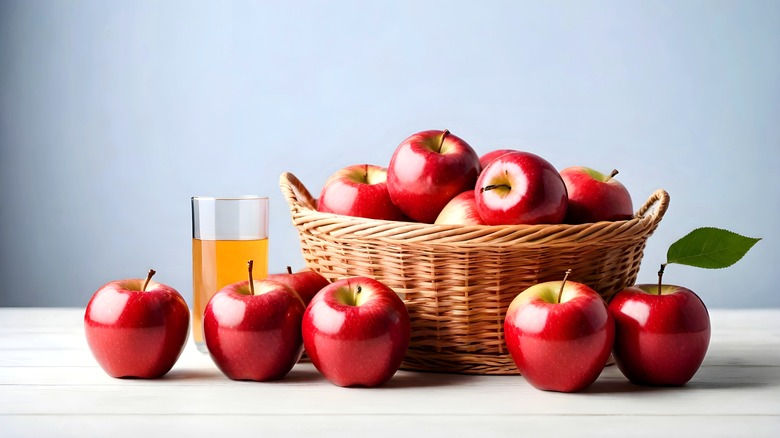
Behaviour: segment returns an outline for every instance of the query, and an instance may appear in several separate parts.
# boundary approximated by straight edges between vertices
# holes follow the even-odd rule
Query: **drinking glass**
[[[191,198],[192,208],[192,253],[193,287],[192,334],[197,347],[202,352],[207,352],[203,334],[203,317],[206,305],[211,297],[224,286],[243,280],[248,280],[247,262],[253,259],[253,279],[262,279],[267,276],[268,262],[268,197],[248,196],[224,198],[196,196]]]

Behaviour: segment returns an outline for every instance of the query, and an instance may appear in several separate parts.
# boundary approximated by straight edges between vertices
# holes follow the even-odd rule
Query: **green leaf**
[[[667,254],[667,264],[674,263],[709,269],[718,269],[730,266],[738,261],[761,239],[746,237],[730,231],[711,227],[705,227],[696,229],[672,244],[669,248]]]

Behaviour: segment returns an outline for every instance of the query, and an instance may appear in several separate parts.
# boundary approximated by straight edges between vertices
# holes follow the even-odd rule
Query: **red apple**
[[[493,225],[528,224],[554,224],[561,223],[565,217],[567,205],[567,194],[566,187],[559,173],[549,162],[535,154],[524,152],[510,152],[495,159],[482,171],[476,184],[475,193],[477,207],[480,215],[486,224]]]
[[[309,268],[304,268],[293,274],[291,267],[287,266],[287,273],[275,273],[267,276],[266,280],[276,281],[285,284],[295,290],[304,302],[306,306],[316,294],[323,288],[329,284],[328,280],[316,271]]]
[[[209,300],[204,313],[204,337],[209,353],[217,366],[229,379],[263,381],[281,379],[290,371],[302,355],[301,323],[305,306],[298,294],[286,284],[267,280],[252,281],[250,267],[250,280],[232,284],[224,287]]]
[[[398,207],[393,204],[388,193],[387,178],[387,170],[380,166],[368,164],[360,164],[346,167],[331,175],[323,186],[318,202],[318,211],[367,218],[385,220],[405,220],[406,218]]]
[[[156,271],[150,270],[146,279],[129,279],[109,282],[96,291],[87,305],[84,320],[86,339],[92,354],[105,372],[112,377],[158,378],[170,371],[182,352],[189,333],[189,309],[183,297],[172,287],[150,280]]]
[[[402,142],[395,151],[388,166],[387,183],[390,197],[406,216],[418,222],[433,223],[446,204],[454,197],[465,190],[473,189],[480,170],[478,155],[465,141],[447,131],[430,130],[413,134]]]
[[[509,305],[504,324],[504,330],[507,347],[518,369],[528,382],[538,389],[565,392],[576,392],[584,389],[595,381],[605,366],[609,356],[615,334],[614,324],[606,304],[599,294],[584,284],[568,281],[564,280],[540,283],[530,287],[518,295]]]
[[[688,288],[670,285],[661,286],[654,284],[641,284],[620,291],[610,300],[609,309],[615,320],[616,334],[613,353],[617,366],[628,379],[636,384],[662,386],[681,386],[688,382],[700,367],[708,348],[711,332],[709,314],[702,300]]]
[[[623,184],[613,177],[619,173],[615,169],[608,175],[586,167],[574,166],[562,170],[560,174],[566,186],[568,195],[568,204],[565,222],[570,224],[589,223],[601,221],[613,221],[630,219],[633,215],[633,206],[630,194]]]
[[[484,169],[491,162],[496,158],[511,152],[517,152],[517,150],[511,149],[499,149],[488,152],[484,154],[479,158],[481,169]]]
[[[386,382],[397,372],[410,341],[410,319],[404,303],[394,291],[379,281],[365,277],[352,277],[335,281],[320,291],[312,300],[303,317],[303,338],[305,349],[316,369],[335,385],[374,387]]]
[[[442,210],[434,223],[439,224],[481,225],[485,224],[479,215],[476,205],[474,190],[467,190],[454,197]]]

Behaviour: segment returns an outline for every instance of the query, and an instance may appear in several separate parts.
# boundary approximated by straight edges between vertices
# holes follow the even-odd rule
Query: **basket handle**
[[[291,208],[298,206],[304,206],[312,209],[316,208],[316,201],[300,180],[296,176],[289,172],[283,172],[280,177],[279,183],[281,191]]]
[[[649,215],[652,216],[654,225],[656,227],[663,217],[668,208],[670,200],[669,194],[664,189],[659,189],[654,192],[637,212],[635,217],[645,217]],[[653,213],[648,213],[655,204],[659,204]]]

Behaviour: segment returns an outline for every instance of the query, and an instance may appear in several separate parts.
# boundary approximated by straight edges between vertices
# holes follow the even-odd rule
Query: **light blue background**
[[[559,168],[580,163],[606,171],[617,167],[638,208],[657,187],[671,192],[671,208],[648,244],[639,282],[652,282],[669,244],[697,226],[718,226],[763,239],[741,262],[725,270],[709,271],[670,265],[665,280],[695,289],[710,307],[763,307],[780,305],[776,282],[780,212],[777,176],[780,165],[780,2],[776,1],[472,1],[285,2],[3,1],[0,9],[0,306],[85,306],[92,293],[108,280],[143,276],[151,266],[158,271],[156,279],[175,287],[190,300],[190,196],[268,194],[271,198],[271,272],[302,266],[297,237],[278,187],[279,173],[290,170],[315,192],[332,172],[347,165],[366,162],[386,165],[398,143],[416,130],[449,128],[481,153],[498,148],[521,148],[542,155]]]

